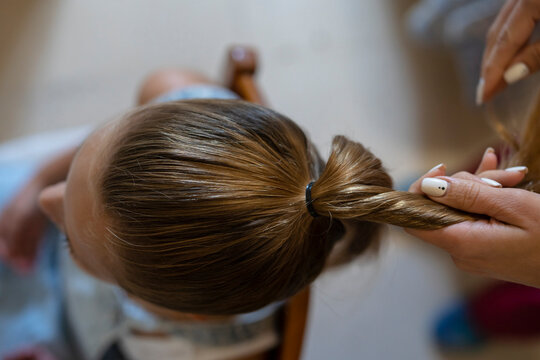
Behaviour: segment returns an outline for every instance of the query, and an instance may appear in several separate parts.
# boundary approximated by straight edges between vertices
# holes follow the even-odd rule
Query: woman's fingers
[[[488,147],[485,151],[480,164],[477,169],[476,174],[491,170],[496,170],[498,163],[497,157],[493,148]],[[414,193],[422,193],[421,188],[421,183],[424,178],[428,177],[432,177],[441,176],[445,175],[446,167],[444,163],[442,163],[437,165],[431,169],[421,177],[417,180],[410,186],[408,191]],[[504,186],[510,186],[509,184]]]
[[[517,1],[514,5],[504,9],[510,13],[504,14],[505,20],[488,32],[487,44],[482,65],[481,78],[477,95],[477,102],[481,103],[488,100],[499,90],[504,86],[503,75],[508,70],[511,78],[524,77],[525,70],[522,66],[513,69],[509,69],[510,63],[518,63],[512,61],[514,58],[527,42],[533,32],[536,22],[540,17],[540,1]]]
[[[510,238],[516,238],[521,235],[522,230],[516,227],[506,225],[496,221],[479,220],[477,221],[467,221],[448,226],[437,230],[404,229],[410,234],[436,246],[445,250],[457,258],[462,258],[473,257],[481,252],[484,248],[491,246],[486,242],[492,242],[491,245],[497,241],[504,240]]]
[[[509,170],[489,170],[481,173],[477,175],[480,179],[490,179],[495,181],[499,183],[505,187],[513,187],[519,184],[523,179],[528,171],[526,167],[522,166],[519,167],[509,168]]]
[[[452,175],[453,178],[458,178],[477,182],[483,184],[487,184],[496,187],[513,187],[520,183],[528,172],[527,166],[517,166],[501,170],[487,170],[474,175],[464,171]]]
[[[520,0],[506,0],[502,7],[500,9],[495,20],[489,28],[487,36],[487,45],[493,45],[493,41],[489,41],[495,39],[501,28],[506,22],[514,7]]]
[[[524,78],[530,74],[536,72],[540,69],[540,43],[537,42],[527,46],[520,51],[512,60],[511,64],[505,72],[504,75],[505,82],[508,84],[512,84]]]
[[[427,177],[430,177],[441,176],[445,175],[446,168],[445,164],[442,163],[437,165],[431,169],[425,174],[417,180],[410,186],[408,191],[414,193],[422,193],[421,188],[421,184],[423,179]]]
[[[515,183],[514,179],[517,175],[510,176],[511,181],[506,181],[507,177],[498,173],[499,170],[492,172],[497,166],[497,156],[492,148],[487,148],[476,173],[482,175],[482,177],[491,178],[493,175],[493,180],[501,179],[504,182],[500,183],[504,186],[513,186],[519,182]],[[446,172],[446,166],[442,162],[431,169],[411,185],[408,191],[414,193],[422,193],[421,186],[422,180],[429,177],[444,176]],[[454,175],[455,176],[468,179],[475,181],[483,181],[478,177],[466,172],[461,172]]]
[[[476,171],[476,174],[482,173],[482,172],[490,170],[494,170],[496,169],[498,164],[498,160],[494,149],[490,147],[488,147],[485,151],[483,156],[481,162]]]
[[[490,184],[483,179],[479,181],[457,177],[438,177],[436,178],[426,178],[422,181],[421,190],[433,200],[451,207],[462,210],[467,212],[486,215],[508,224],[520,226],[525,226],[523,214],[528,214],[532,211],[539,211],[540,209],[528,208],[533,205],[540,203],[540,195],[519,189],[504,188],[500,188],[495,184]]]
[[[489,53],[490,54],[493,47],[496,43],[497,35],[500,33],[501,29],[505,24],[514,7],[516,4],[517,0],[507,0],[503,6],[500,10],[495,20],[490,27],[487,34],[486,39],[486,45],[482,60],[482,66],[486,61]]]

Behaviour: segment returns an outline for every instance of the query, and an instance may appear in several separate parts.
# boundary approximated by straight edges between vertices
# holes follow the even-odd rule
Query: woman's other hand
[[[528,43],[531,36],[540,17],[540,0],[507,0],[488,32],[486,40],[486,47],[484,51],[481,70],[481,77],[477,89],[476,102],[480,104],[491,99],[495,94],[507,86],[520,80],[532,73],[540,70],[540,42]]]
[[[502,188],[501,186],[514,186],[522,180],[526,172],[526,168],[520,167],[507,170],[496,170],[497,158],[493,151],[488,149],[476,174],[461,172],[446,178],[444,165],[434,168],[412,185],[408,191],[426,194],[430,199],[457,209],[472,213],[485,215],[488,219],[458,223],[438,230],[429,231],[425,230],[407,229],[407,232],[448,252],[458,267],[463,270],[499,279],[540,287],[540,195],[522,189]]]

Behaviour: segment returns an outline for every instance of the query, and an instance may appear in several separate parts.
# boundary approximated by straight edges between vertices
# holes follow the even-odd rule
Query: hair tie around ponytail
[[[306,198],[305,201],[307,209],[310,215],[315,218],[319,216],[319,215],[315,210],[313,206],[312,201],[311,189],[314,183],[314,181],[312,181],[306,186],[306,190],[305,194]]]

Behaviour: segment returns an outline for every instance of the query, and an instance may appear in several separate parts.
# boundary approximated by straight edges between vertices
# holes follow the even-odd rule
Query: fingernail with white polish
[[[427,195],[435,197],[439,197],[445,194],[448,187],[448,183],[444,180],[436,178],[423,178],[421,185],[421,190]]]
[[[494,187],[502,187],[502,185],[496,181],[493,180],[488,178],[481,178],[482,181],[487,184]]]
[[[477,85],[476,92],[476,105],[480,105],[483,103],[484,89],[485,82],[483,78],[480,78],[480,79]]]
[[[528,168],[525,166],[513,166],[515,167],[510,167],[505,169],[505,171],[514,172],[521,172],[527,174],[528,172]]]
[[[427,172],[429,173],[434,171],[442,167],[443,165],[444,167],[444,163],[441,163],[435,166]]]
[[[530,71],[526,64],[525,64],[521,62],[513,65],[507,70],[506,71],[503,76],[505,80],[508,84],[512,84],[526,77],[530,72]]]

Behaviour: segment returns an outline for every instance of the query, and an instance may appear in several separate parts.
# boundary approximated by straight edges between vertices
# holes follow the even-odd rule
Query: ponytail
[[[382,166],[381,161],[360,144],[349,140],[342,136],[338,136],[333,139],[332,151],[325,168],[319,179],[312,185],[312,204],[315,210],[321,215],[343,220],[352,219],[380,223],[386,223],[403,227],[422,229],[436,229],[467,220],[473,219],[472,217],[432,201],[422,195],[393,190],[391,179]]]

